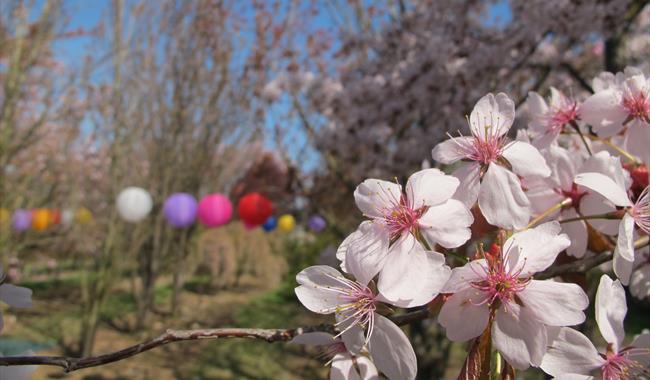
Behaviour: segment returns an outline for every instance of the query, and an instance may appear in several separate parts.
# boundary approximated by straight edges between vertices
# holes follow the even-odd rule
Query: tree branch
[[[597,255],[584,258],[573,262],[552,267],[534,276],[535,280],[542,280],[552,278],[563,274],[576,273],[584,273],[589,270],[612,259],[612,252],[604,252]],[[647,235],[636,240],[634,244],[635,249],[641,248],[649,244],[650,241]]]
[[[270,343],[291,341],[294,337],[311,332],[320,332],[337,333],[332,325],[321,325],[317,326],[292,329],[264,329],[232,328],[185,330],[169,330],[157,337],[114,352],[102,355],[82,358],[78,358],[59,356],[28,356],[0,357],[0,366],[27,365],[45,365],[62,367],[66,373],[86,368],[103,365],[126,359],[147,351],[173,342],[206,339],[235,338],[248,338],[262,340]]]
[[[287,342],[300,335],[313,332],[326,332],[334,335],[339,334],[334,325],[319,325],[318,326],[302,327],[291,329],[228,328],[185,330],[169,330],[155,338],[136,344],[121,350],[106,354],[81,358],[58,356],[20,356],[0,357],[0,366],[38,365],[57,366],[62,368],[67,373],[86,368],[99,366],[123,360],[164,345],[175,342],[208,339],[237,338],[247,338],[261,340],[271,343],[280,342]],[[398,325],[402,325],[428,318],[429,312],[426,308],[389,318]]]

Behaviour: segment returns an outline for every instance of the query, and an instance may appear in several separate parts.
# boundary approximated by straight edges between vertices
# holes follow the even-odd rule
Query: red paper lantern
[[[273,204],[269,199],[258,193],[250,193],[240,198],[238,205],[238,213],[241,220],[245,223],[252,226],[258,226],[263,224],[273,214]]]
[[[52,225],[57,225],[61,223],[61,211],[58,209],[55,209],[51,210],[51,221]]]

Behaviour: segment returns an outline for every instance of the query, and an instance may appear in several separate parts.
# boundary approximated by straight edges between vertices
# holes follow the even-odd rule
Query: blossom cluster
[[[483,95],[468,117],[470,136],[455,135],[433,147],[432,157],[447,173],[437,168],[426,168],[411,175],[405,185],[378,179],[365,179],[353,194],[360,212],[368,219],[343,241],[336,254],[341,270],[321,265],[306,268],[297,275],[296,295],[304,306],[315,313],[334,314],[338,335],[306,334],[296,339],[297,343],[323,346],[332,360],[331,379],[377,379],[379,371],[390,379],[415,379],[417,371],[416,355],[405,333],[386,315],[388,310],[443,303],[436,318],[451,341],[463,342],[489,334],[492,347],[515,370],[537,367],[557,378],[586,379],[623,379],[647,376],[650,359],[650,334],[644,333],[624,347],[623,320],[627,311],[623,286],[629,286],[634,297],[650,298],[650,266],[648,242],[650,231],[650,197],[647,168],[650,163],[650,78],[637,69],[628,67],[622,74],[603,73],[593,80],[594,94],[579,100],[551,87],[549,100],[532,91],[527,97],[528,126],[510,134],[516,114],[514,101],[505,93]],[[607,261],[613,250],[613,273],[618,279],[614,281],[606,274],[602,275],[595,302],[596,321],[608,346],[600,351],[584,335],[572,328],[585,322],[585,311],[591,303],[584,288],[552,272],[560,254],[567,262],[597,258],[597,264]]]

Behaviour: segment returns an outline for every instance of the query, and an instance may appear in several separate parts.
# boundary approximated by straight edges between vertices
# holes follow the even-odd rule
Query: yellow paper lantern
[[[0,226],[8,226],[11,218],[11,214],[8,210],[4,208],[0,208]]]
[[[79,225],[86,224],[92,222],[93,218],[93,216],[91,212],[86,208],[85,207],[81,207],[76,211],[75,215],[75,219],[76,223],[81,224]]]
[[[278,228],[283,232],[290,232],[295,228],[296,224],[295,218],[291,215],[290,214],[286,214],[279,217],[278,222]]]
[[[37,231],[43,231],[49,227],[53,223],[53,219],[51,211],[47,209],[39,208],[41,209],[34,209],[32,212],[32,228]]]

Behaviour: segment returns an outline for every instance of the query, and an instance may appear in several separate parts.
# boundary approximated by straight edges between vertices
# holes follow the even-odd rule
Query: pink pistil
[[[636,94],[627,94],[623,99],[623,106],[628,113],[630,118],[647,122],[645,123],[650,123],[650,100],[647,93],[640,92]]]
[[[399,204],[395,204],[393,208],[384,213],[385,217],[385,224],[389,231],[391,238],[396,238],[405,232],[416,233],[419,226],[418,222],[419,218],[423,215],[427,208],[422,207],[415,209],[408,205],[403,196]]]
[[[524,268],[523,264],[519,269],[507,269],[505,264],[509,251],[503,256],[499,252],[495,255],[486,255],[487,267],[483,266],[483,273],[478,274],[483,278],[482,281],[470,283],[472,287],[484,293],[486,296],[485,300],[475,305],[479,306],[486,303],[491,307],[496,303],[497,307],[502,304],[508,311],[510,302],[515,301],[515,296],[525,288],[531,280],[531,278],[519,278]]]

